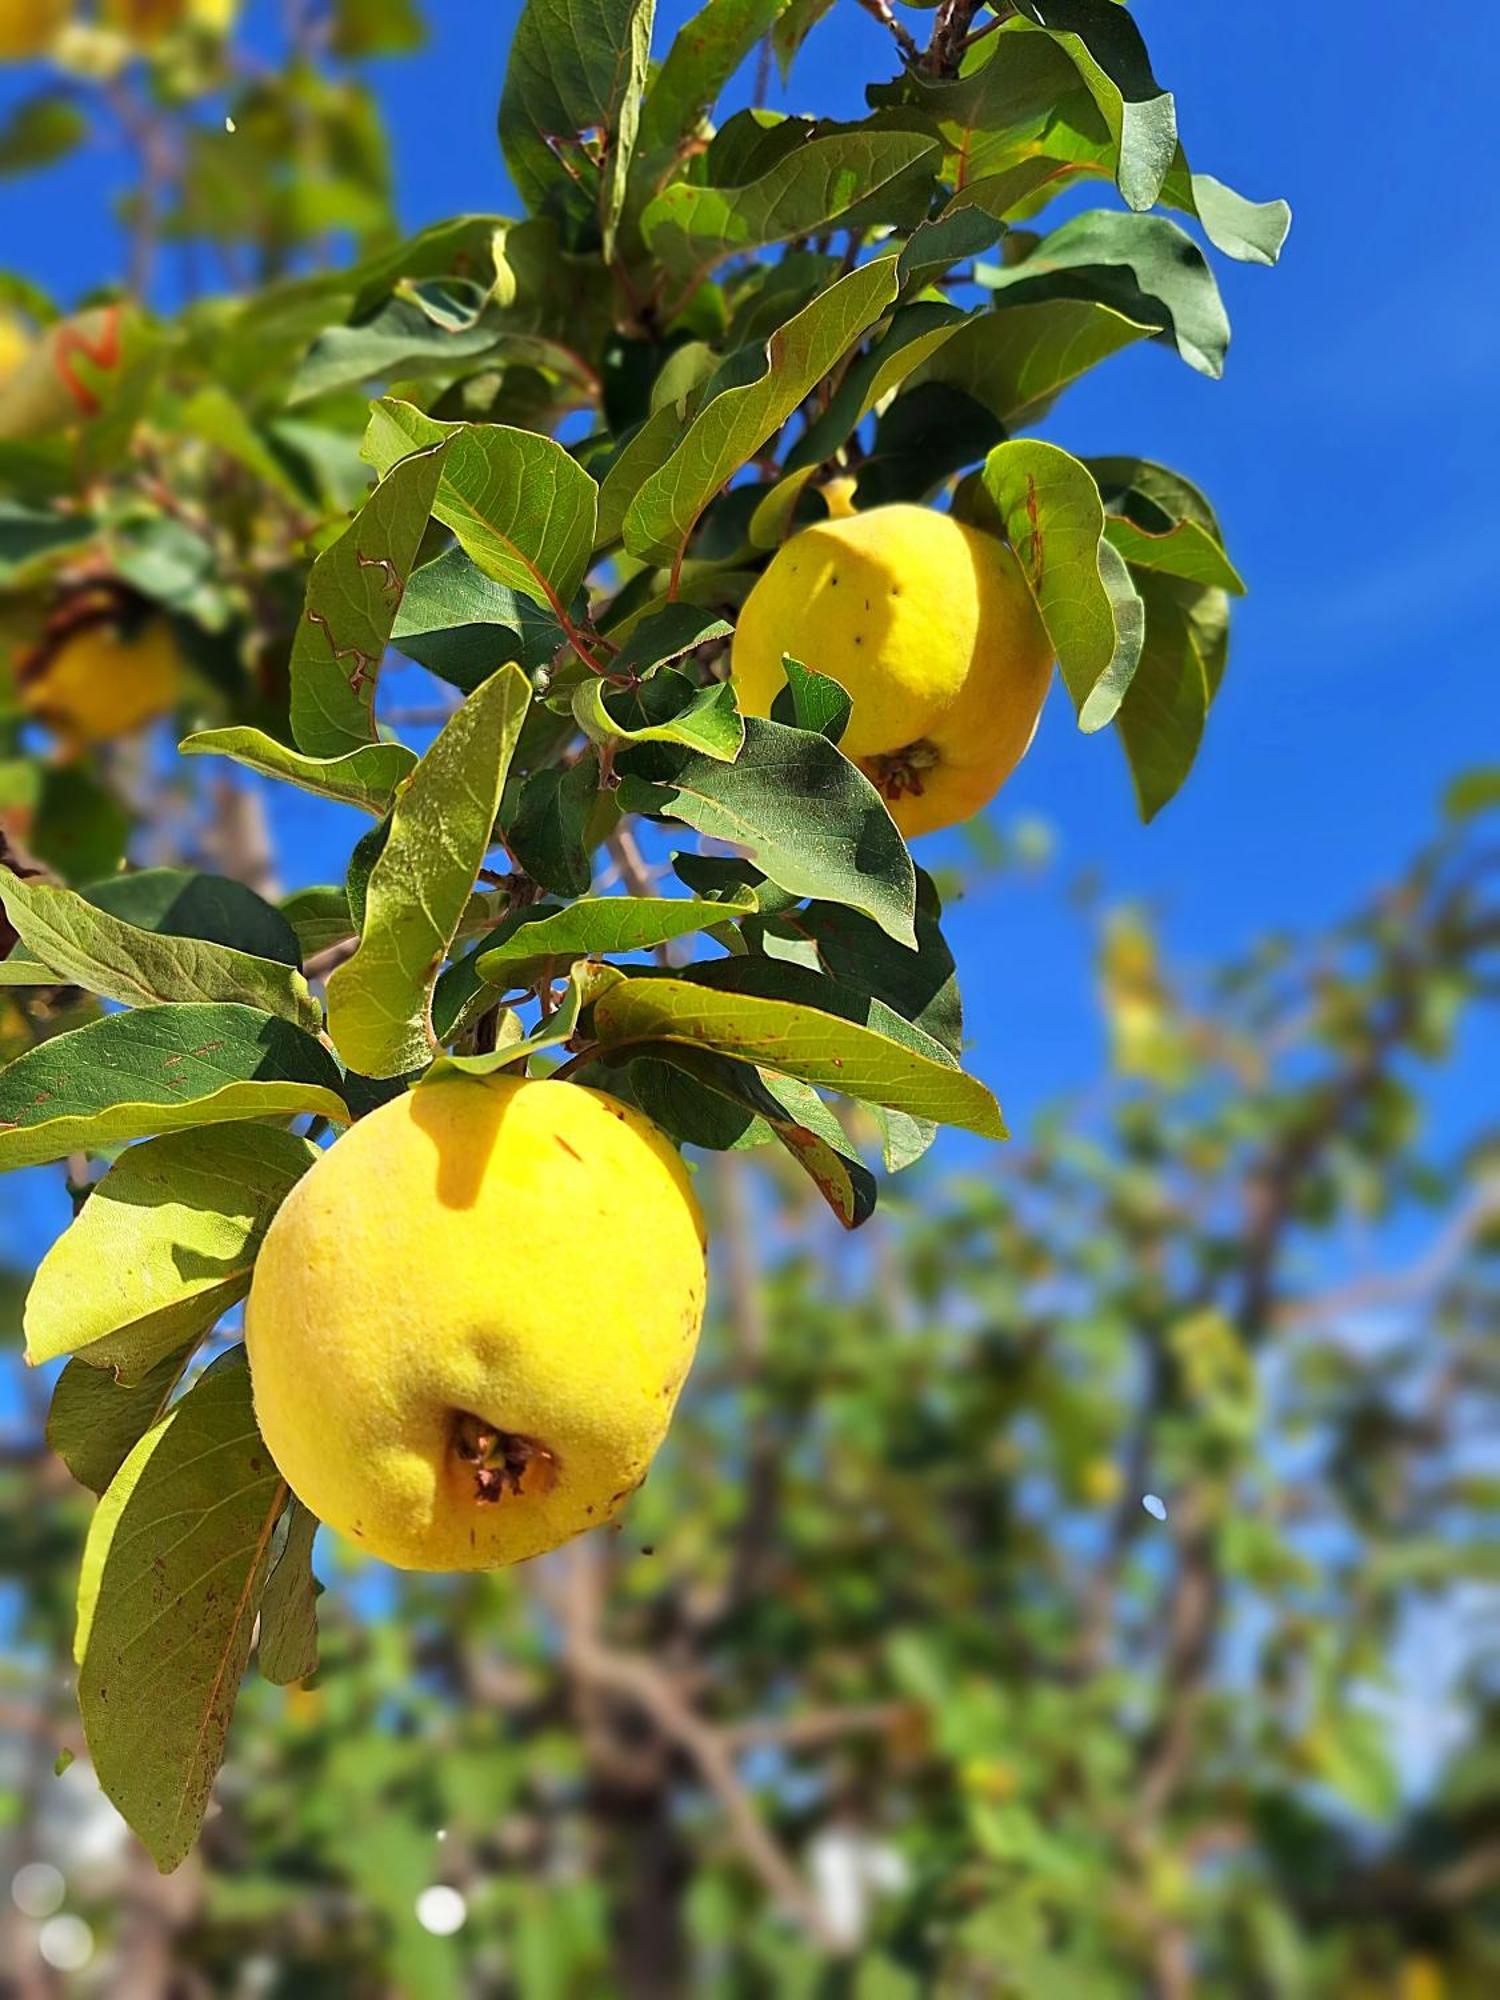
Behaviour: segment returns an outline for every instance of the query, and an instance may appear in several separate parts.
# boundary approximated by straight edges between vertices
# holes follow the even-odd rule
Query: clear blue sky
[[[1500,295],[1500,216],[1479,150],[1495,151],[1490,94],[1500,31],[1471,9],[1462,34],[1425,31],[1397,0],[1327,0],[1296,10],[1145,0],[1136,6],[1162,81],[1175,90],[1192,162],[1256,196],[1286,195],[1297,219],[1278,272],[1217,261],[1236,334],[1224,381],[1210,384],[1156,344],[1119,356],[1063,399],[1049,430],[1086,453],[1135,451],[1181,467],[1212,495],[1252,594],[1240,611],[1230,672],[1190,787],[1149,829],[1139,827],[1114,741],[1078,737],[1061,697],[1051,702],[1035,749],[1003,795],[998,816],[1039,815],[1056,829],[1064,867],[1098,866],[1111,892],[1154,901],[1174,950],[1200,960],[1236,948],[1269,927],[1318,927],[1389,874],[1432,827],[1441,788],[1457,769],[1498,752],[1488,696],[1495,672],[1493,475],[1500,460],[1500,404],[1489,374]],[[1018,1131],[1041,1101],[1085,1079],[1099,1055],[1086,932],[1064,909],[1054,882],[982,891],[952,913],[978,1068],[998,1089]],[[516,6],[509,0],[436,0],[427,51],[370,68],[391,107],[401,213],[414,226],[457,210],[513,209],[494,136],[494,108]],[[0,257],[67,296],[124,268],[108,200],[128,172],[126,159],[101,148],[24,182],[0,182]],[[789,108],[857,112],[863,80],[891,70],[885,35],[849,0],[841,0],[810,41],[783,101]],[[297,875],[334,873],[357,826],[342,814],[304,846],[300,812]],[[684,0],[662,0],[657,47],[691,10]],[[278,10],[260,0],[249,11],[252,33],[270,32]],[[0,72],[0,105],[21,92],[22,76]]]

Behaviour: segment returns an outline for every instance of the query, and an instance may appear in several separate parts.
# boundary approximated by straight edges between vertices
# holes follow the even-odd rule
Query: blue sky
[[[1282,11],[1138,0],[1159,77],[1175,92],[1192,162],[1256,196],[1286,195],[1297,219],[1277,272],[1216,261],[1236,333],[1223,382],[1210,384],[1156,344],[1121,355],[1068,394],[1049,433],[1081,453],[1138,452],[1182,468],[1214,499],[1251,595],[1240,609],[1228,678],[1189,788],[1148,828],[1140,827],[1113,738],[1081,739],[1055,694],[1034,749],[998,803],[999,821],[1036,815],[1055,829],[1061,870],[1097,867],[1111,894],[1153,902],[1175,952],[1200,960],[1237,948],[1269,927],[1317,928],[1391,873],[1433,826],[1443,784],[1496,747],[1486,698],[1494,671],[1492,470],[1500,458],[1500,403],[1488,379],[1500,290],[1500,216],[1457,150],[1490,130],[1489,80],[1500,34],[1470,17],[1467,34],[1413,36],[1411,11],[1392,0],[1338,0]],[[1087,1077],[1100,1054],[1085,927],[1065,910],[1054,878],[1029,884],[1006,878],[955,908],[950,925],[967,996],[975,1065],[997,1088],[1018,1131],[1042,1102]],[[436,0],[428,49],[369,69],[391,108],[402,218],[413,226],[459,210],[514,209],[494,136],[494,113],[515,4]],[[123,243],[108,210],[129,163],[104,146],[39,177],[0,183],[0,257],[67,296],[124,270]],[[789,108],[857,112],[863,80],[891,71],[886,36],[851,0],[842,0],[811,39],[780,102]],[[347,814],[308,822],[298,808],[295,878],[333,874],[357,828]],[[656,46],[692,9],[682,0],[662,0]],[[248,10],[252,35],[271,31],[278,10],[259,1]],[[21,92],[26,78],[0,72],[0,105]],[[962,851],[942,835],[922,858],[941,861]],[[1443,1093],[1461,1101],[1463,1073]]]

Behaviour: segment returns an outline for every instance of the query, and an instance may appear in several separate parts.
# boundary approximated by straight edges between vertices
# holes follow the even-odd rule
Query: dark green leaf
[[[80,1360],[69,1361],[55,1386],[46,1426],[46,1444],[62,1458],[75,1480],[101,1496],[138,1440],[163,1416],[191,1357],[192,1346],[185,1346],[161,1360],[133,1386],[120,1383],[111,1373]]]
[[[229,1121],[286,1118],[305,1113],[347,1122],[338,1069],[319,1042],[284,1020],[238,1004],[158,1006],[104,1017],[28,1050],[0,1071],[0,1171],[61,1159],[71,1152],[106,1149],[152,1135]]]
[[[543,769],[526,778],[514,791],[514,804],[508,796],[503,809],[507,847],[518,864],[534,881],[553,894],[570,897],[585,894],[592,878],[591,848],[588,839],[599,797],[598,760],[591,754],[565,766]]]
[[[753,901],[709,904],[681,898],[612,896],[586,898],[565,906],[543,904],[515,912],[500,925],[477,954],[476,969],[482,979],[503,992],[527,986],[550,964],[560,972],[579,957],[603,957],[646,950],[754,910]]]
[[[836,745],[841,741],[852,710],[852,702],[846,691],[834,678],[809,668],[789,655],[782,656],[788,686],[774,701],[771,717],[773,721],[820,734]]]
[[[319,1522],[294,1496],[286,1508],[284,1540],[266,1582],[260,1606],[257,1658],[261,1674],[273,1684],[286,1685],[305,1679],[318,1669],[316,1605],[320,1589],[310,1565]]]
[[[574,718],[587,735],[596,742],[616,741],[626,744],[660,743],[683,746],[715,761],[733,763],[744,741],[744,728],[732,685],[726,681],[700,685],[672,668],[663,668],[636,688],[610,689],[600,679],[590,679],[575,689],[572,704]]]
[[[875,787],[823,735],[755,718],[745,718],[745,746],[737,763],[729,765],[664,745],[625,752],[617,761],[622,808],[668,817],[741,848],[762,871],[788,890],[860,909],[900,943],[914,945],[915,878],[910,856]]]
[[[471,692],[502,665],[513,661],[529,674],[547,665],[566,640],[554,613],[485,574],[461,547],[455,547],[412,572],[392,633],[392,641],[404,654],[466,692]]]
[[[285,917],[247,886],[231,878],[171,868],[151,868],[127,871],[87,885],[81,892],[89,903],[138,928],[177,937],[202,939],[293,966],[302,963],[297,934]]]

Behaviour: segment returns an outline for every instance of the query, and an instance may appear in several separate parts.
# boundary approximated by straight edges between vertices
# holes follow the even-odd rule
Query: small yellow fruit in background
[[[487,1569],[530,1558],[608,1520],[643,1478],[665,1434],[700,1331],[706,1284],[704,1225],[683,1162],[645,1117],[606,1095],[568,1082],[449,1075],[388,1102],[341,1137],[290,1194],[264,1239],[245,1310],[257,1419],[276,1465],[306,1507],[369,1553],[404,1568]]]
[[[29,354],[32,343],[23,321],[11,312],[0,309],[0,383],[12,373]]]
[[[61,29],[68,21],[72,8],[72,0],[0,0],[0,61],[27,61],[46,54]]]
[[[765,717],[785,685],[783,653],[841,682],[853,702],[842,747],[881,791],[900,830],[909,837],[960,822],[988,803],[1031,743],[1050,678],[1054,653],[1015,557],[1001,541],[927,507],[898,503],[811,525],[783,544],[745,601],[732,646],[732,675],[743,711]]]
[[[22,662],[17,675],[18,692],[26,709],[75,743],[96,744],[129,735],[170,710],[179,696],[182,674],[182,654],[169,620],[149,613],[143,622],[129,627],[102,618],[83,623],[43,648],[34,667]]]

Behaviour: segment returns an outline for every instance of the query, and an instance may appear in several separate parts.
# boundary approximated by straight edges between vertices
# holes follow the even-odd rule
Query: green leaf
[[[178,747],[184,755],[223,755],[266,776],[280,779],[310,793],[354,806],[381,818],[391,808],[397,788],[416,766],[416,755],[404,745],[394,742],[369,743],[332,757],[311,757],[285,746],[257,728],[236,726],[198,732],[185,738]]]
[[[695,134],[730,78],[785,9],[789,0],[710,0],[680,29],[646,94],[640,117],[637,144],[640,156],[675,148],[679,141]]]
[[[23,174],[54,163],[73,151],[89,133],[88,119],[81,106],[63,95],[46,92],[27,97],[11,105],[0,128],[0,177]]]
[[[671,602],[634,622],[619,650],[608,662],[612,677],[631,675],[643,678],[664,663],[672,662],[708,643],[731,636],[733,626],[715,610],[686,602]]]
[[[598,759],[591,753],[570,764],[543,769],[527,777],[504,802],[505,834],[509,851],[526,874],[552,894],[577,897],[588,890],[592,877],[590,834],[600,797]]]
[[[1226,554],[1216,518],[1202,494],[1178,473],[1139,459],[1107,458],[1088,461],[1110,515],[1105,532],[1133,569],[1148,569],[1237,595],[1244,594],[1244,583]]]
[[[367,381],[447,376],[460,370],[473,370],[487,359],[503,354],[510,338],[502,318],[491,309],[486,289],[465,280],[405,282],[372,313],[351,324],[326,328],[312,345],[297,370],[286,396],[292,408]]]
[[[1291,225],[1291,209],[1285,201],[1252,202],[1212,176],[1196,173],[1188,175],[1189,193],[1184,200],[1172,183],[1176,181],[1176,168],[1165,194],[1168,199],[1179,196],[1172,204],[1196,215],[1211,243],[1226,254],[1241,261],[1272,265],[1277,262]],[[1175,167],[1186,169],[1180,150]]]
[[[29,854],[75,884],[115,870],[125,854],[134,820],[113,791],[78,764],[51,765],[40,774],[40,793],[28,830],[26,843]]]
[[[309,1141],[269,1125],[247,1122],[172,1133],[128,1149],[97,1184],[75,1219],[50,1248],[37,1270],[25,1308],[27,1359],[34,1366],[70,1353],[127,1381],[138,1381],[164,1358],[208,1334],[227,1310],[246,1295],[258,1246],[285,1196],[319,1156]]]
[[[1014,32],[1039,26],[1068,54],[1109,130],[1117,158],[1116,176],[1120,191],[1132,209],[1145,210],[1157,200],[1178,148],[1174,99],[1155,81],[1141,33],[1129,13],[1114,0],[1020,0]],[[1003,50],[991,59],[1003,62]]]
[[[852,129],[801,145],[748,185],[727,188],[680,181],[665,188],[641,212],[641,231],[654,257],[690,290],[726,258],[837,227],[917,219],[925,211],[927,186],[941,153],[935,138],[915,131]]]
[[[766,344],[766,371],[754,381],[716,395],[701,410],[669,458],[641,484],[623,519],[625,546],[640,558],[669,563],[677,562],[705,505],[731,477],[780,427],[837,360],[892,301],[896,292],[895,259],[886,257],[848,273],[785,324]]]
[[[299,970],[218,944],[139,929],[99,908],[74,891],[22,880],[0,865],[0,900],[26,947],[65,979],[105,998],[136,1006],[199,1001],[237,1001],[278,1014],[314,1032],[321,1027],[322,1013]]]
[[[285,1540],[266,1581],[260,1607],[257,1658],[261,1674],[273,1684],[286,1685],[305,1679],[318,1669],[316,1605],[320,1589],[310,1565],[319,1522],[295,1497],[291,1497],[285,1513]]]
[[[514,32],[499,113],[500,142],[512,180],[529,212],[563,217],[577,230],[597,220],[608,258],[623,198],[646,72],[655,0],[528,0]]]
[[[1018,558],[1058,656],[1060,668],[1085,731],[1100,728],[1114,716],[1139,659],[1141,633],[1129,619],[1130,595],[1115,601],[1125,567],[1104,538],[1105,514],[1097,485],[1085,466],[1060,448],[1034,439],[1003,442],[990,452],[980,476],[985,493],[996,508],[1003,531]]]
[[[1209,678],[1194,627],[1183,604],[1169,582],[1147,574],[1135,578],[1146,611],[1145,640],[1140,662],[1115,721],[1128,760],[1141,818],[1148,821],[1178,792],[1194,761],[1203,735],[1211,694]]]
[[[591,679],[575,689],[572,701],[573,718],[589,737],[599,743],[615,740],[627,744],[660,743],[680,745],[711,759],[732,764],[744,742],[744,728],[731,683],[724,681],[701,686],[673,669],[664,668],[634,689],[611,689],[600,679]]]
[[[809,668],[788,654],[783,654],[783,665],[788,687],[774,699],[772,721],[820,734],[836,745],[840,742],[852,711],[852,700],[842,686],[832,677]]]
[[[528,683],[516,667],[507,665],[464,702],[418,765],[391,815],[389,836],[370,874],[359,945],[354,955],[329,976],[329,1031],[346,1064],[369,1077],[403,1076],[428,1061],[436,1049],[429,1012],[433,988],[488,850],[511,757],[530,698]]]
[[[548,663],[564,642],[564,633],[551,611],[486,575],[461,547],[456,546],[412,572],[392,634],[393,643],[409,657],[469,694],[500,666],[513,661],[530,674]]]
[[[940,217],[922,222],[909,238],[899,257],[898,271],[903,287],[924,285],[943,275],[953,264],[966,261],[995,246],[1004,232],[1004,224],[980,205],[974,203],[951,208]]]
[[[900,943],[914,946],[915,878],[911,858],[878,792],[824,735],[747,716],[744,751],[731,766],[667,745],[624,752],[617,760],[622,809],[671,818],[743,849],[756,866],[786,890],[860,909]]]
[[[569,905],[537,905],[514,913],[500,925],[476,956],[476,970],[482,979],[503,992],[528,986],[552,964],[561,972],[575,959],[642,951],[754,911],[754,902],[704,902],[679,898],[614,896],[585,898]]]
[[[561,621],[581,584],[595,545],[599,490],[590,476],[564,448],[549,437],[497,424],[438,423],[404,402],[385,397],[374,404],[362,451],[381,470],[417,450],[445,441],[447,448],[432,510],[484,574],[550,609]]]
[[[811,946],[810,958],[815,967],[849,989],[868,994],[923,1031],[957,1060],[963,1047],[962,1014],[955,963],[941,930],[941,905],[930,875],[917,869],[916,952],[900,947],[867,918],[837,904],[813,902],[805,907],[770,916],[760,925],[745,926],[766,956],[778,956],[778,944],[789,940]]]
[[[101,1785],[164,1872],[178,1866],[193,1846],[221,1758],[267,1570],[272,1534],[288,1495],[254,1424],[249,1373],[242,1348],[222,1356],[134,1447],[95,1513],[83,1557],[76,1649],[79,1699],[88,1746]]]
[[[319,1042],[280,1018],[240,1005],[165,1005],[105,1017],[31,1048],[0,1071],[0,1171],[62,1159],[72,1151],[99,1151],[142,1138],[196,1126],[310,1114],[348,1123],[338,1070]]]
[[[968,316],[954,306],[929,300],[920,300],[898,307],[880,337],[851,363],[825,409],[788,451],[784,463],[788,474],[817,468],[840,448],[870,411],[885,400],[966,325]]]
[[[138,1440],[163,1416],[194,1352],[190,1344],[166,1356],[132,1386],[117,1382],[112,1374],[79,1360],[68,1362],[55,1386],[46,1426],[46,1442],[63,1460],[75,1480],[101,1496]]]
[[[137,928],[184,938],[195,938],[242,950],[295,967],[302,963],[297,935],[283,915],[244,884],[227,877],[170,868],[129,870],[86,885],[81,892],[90,904]]]
[[[22,988],[55,986],[66,983],[53,970],[38,961],[13,955],[0,961],[0,987],[13,987]]]
[[[0,502],[0,582],[13,586],[35,564],[38,572],[45,571],[47,558],[64,549],[92,539],[97,530],[95,524],[86,516],[65,516],[51,510],[35,509],[7,499]]]
[[[1151,334],[1153,328],[1094,301],[1059,300],[1031,305],[1010,303],[962,322],[912,371],[907,393],[928,382],[939,382],[960,390],[988,409],[1009,430],[1036,422],[1063,390],[1099,363]]]
[[[373,707],[376,682],[407,581],[432,512],[446,451],[439,445],[391,466],[342,535],[316,559],[309,574],[304,605],[292,646],[290,720],[296,746],[313,757],[334,758],[371,743],[376,736]]]
[[[835,0],[789,0],[789,4],[772,31],[772,44],[782,79],[786,80],[795,57],[809,33],[832,8]]]
[[[281,911],[296,937],[302,958],[307,960],[355,935],[358,927],[350,911],[346,889],[339,885],[320,885],[293,892],[282,902]]]
[[[1213,272],[1199,247],[1179,226],[1162,216],[1096,210],[1073,218],[1044,239],[1023,262],[992,274],[990,286],[1011,301],[1093,300],[1172,341],[1188,365],[1215,379],[1221,375],[1231,332]]]
[[[589,960],[577,960],[569,969],[563,995],[553,1012],[540,1021],[530,1035],[520,1040],[504,1039],[494,1051],[467,1056],[440,1056],[415,1087],[428,1088],[452,1073],[485,1077],[526,1062],[532,1055],[559,1048],[575,1034],[583,1010],[600,994],[625,976],[619,969]]]
[[[842,1225],[852,1231],[872,1215],[878,1195],[874,1178],[855,1154],[842,1127],[809,1084],[697,1048],[671,1043],[661,1045],[661,1057],[768,1128],[809,1176]]]
[[[999,1139],[1008,1136],[995,1101],[983,1084],[961,1072],[939,1046],[868,997],[792,966],[766,966],[778,998],[750,990],[758,961],[732,960],[678,977],[629,976],[610,988],[594,1005],[593,1026],[599,1041],[610,1051],[631,1043],[666,1041],[700,1046],[851,1096]]]

